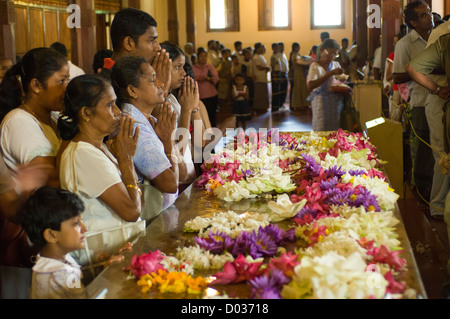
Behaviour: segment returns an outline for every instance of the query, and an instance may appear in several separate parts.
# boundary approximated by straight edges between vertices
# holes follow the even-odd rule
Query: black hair
[[[207,53],[207,50],[205,48],[201,47],[200,46],[197,50],[197,56],[198,56],[202,53]]]
[[[419,17],[415,9],[422,5],[424,5],[428,6],[429,5],[425,2],[421,0],[416,0],[418,1],[409,2],[406,6],[404,10],[404,19],[406,24],[410,29],[414,29],[414,27],[411,23],[411,21],[415,21],[419,19]]]
[[[127,89],[129,85],[136,87],[140,87],[140,79],[142,75],[142,64],[149,62],[145,58],[137,56],[125,56],[117,61],[114,65],[112,69],[111,76],[111,80],[112,86],[117,96],[117,106],[121,109],[123,104],[128,102],[129,100]]]
[[[160,44],[161,48],[167,50],[165,51],[169,53],[169,58],[173,61],[179,57],[180,56],[185,56],[184,51],[177,45],[168,41],[166,41]]]
[[[339,50],[340,48],[340,47],[336,40],[332,39],[326,39],[323,43],[321,47],[321,49],[325,50],[328,49],[334,49]]]
[[[59,117],[57,125],[60,135],[63,140],[70,140],[75,137],[79,130],[79,125],[80,121],[79,116],[79,111],[82,107],[93,108],[96,106],[101,99],[107,88],[110,84],[106,80],[99,76],[95,75],[81,75],[71,80],[67,86],[64,101],[64,110]]]
[[[33,193],[27,200],[18,212],[17,216],[29,239],[38,249],[42,249],[47,243],[43,235],[45,230],[48,229],[59,231],[61,230],[61,223],[78,216],[83,213],[85,208],[82,200],[75,194],[65,190],[44,186]]]
[[[192,65],[188,63],[185,63],[183,67],[184,70],[186,74],[186,77],[191,77],[195,84],[195,77]],[[170,93],[176,97],[180,96],[179,95],[179,92],[181,88],[182,87],[180,87],[175,89]]]
[[[235,81],[238,77],[244,78],[245,81],[246,79],[246,75],[242,73],[239,73],[235,75],[233,79],[234,83]]]
[[[98,69],[103,68],[104,64],[104,59],[107,58],[111,58],[113,51],[108,49],[102,49],[98,51],[97,51],[95,55],[94,54],[93,65],[92,65],[94,73],[97,73]]]
[[[51,44],[50,47],[51,48],[57,51],[67,58],[68,55],[66,46],[62,43],[58,42],[55,42]]]
[[[63,66],[67,64],[67,59],[61,54],[54,49],[42,47],[33,49],[27,52],[19,63],[17,63],[5,73],[4,79],[0,85],[0,122],[8,112],[16,108],[22,104],[24,96],[28,94],[30,84],[33,79],[37,79],[41,85],[45,88],[47,87],[47,80],[56,72],[60,70]],[[20,82],[17,78],[20,77]]]
[[[272,49],[277,48],[278,48],[278,43],[276,42],[274,43],[272,43]]]
[[[137,45],[139,38],[147,31],[149,27],[157,27],[157,23],[155,19],[149,14],[141,10],[133,8],[125,8],[116,13],[112,23],[110,32],[113,50],[116,52],[122,50],[122,42],[125,37],[130,36]]]
[[[297,42],[293,42],[292,45],[292,50],[295,50],[295,48],[300,48],[300,44]]]
[[[330,36],[329,32],[323,31],[325,32],[321,32],[320,37],[322,39],[326,39],[330,38]]]

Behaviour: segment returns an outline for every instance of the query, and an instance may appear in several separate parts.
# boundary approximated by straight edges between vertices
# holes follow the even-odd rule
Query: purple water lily
[[[252,298],[259,299],[281,299],[280,291],[283,285],[287,285],[290,281],[288,277],[286,277],[282,271],[278,269],[274,269],[269,273],[255,278],[249,281],[249,283],[252,288]]]

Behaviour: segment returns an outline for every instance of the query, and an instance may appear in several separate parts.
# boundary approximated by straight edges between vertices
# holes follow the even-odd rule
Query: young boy
[[[39,250],[33,270],[31,293],[31,299],[64,299],[87,298],[86,292],[81,282],[82,274],[80,267],[68,253],[84,248],[84,234],[87,230],[81,219],[81,215],[84,210],[84,204],[78,196],[70,192],[45,186],[37,190],[27,201],[18,213],[18,217],[30,240]]]

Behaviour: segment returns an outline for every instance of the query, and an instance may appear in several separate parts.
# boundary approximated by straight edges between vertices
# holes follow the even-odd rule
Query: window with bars
[[[260,31],[269,30],[292,30],[291,17],[291,0],[258,0],[258,28]]]
[[[240,30],[239,15],[239,0],[206,0],[207,10],[207,32],[217,32],[238,31]]]
[[[311,0],[311,29],[322,29],[345,28],[345,0]]]

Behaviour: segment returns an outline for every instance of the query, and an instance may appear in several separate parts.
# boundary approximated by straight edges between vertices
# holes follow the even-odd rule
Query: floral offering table
[[[383,170],[383,161],[378,158],[375,147],[362,135],[341,131],[334,132],[282,133],[275,130],[266,133],[238,134],[233,142],[217,152],[202,165],[203,175],[181,194],[174,205],[155,219],[138,239],[131,251],[124,253],[125,261],[108,267],[86,288],[93,298],[103,290],[103,297],[118,299],[196,299],[204,298],[283,299],[404,299],[427,298],[397,206],[398,195],[391,188]]]

